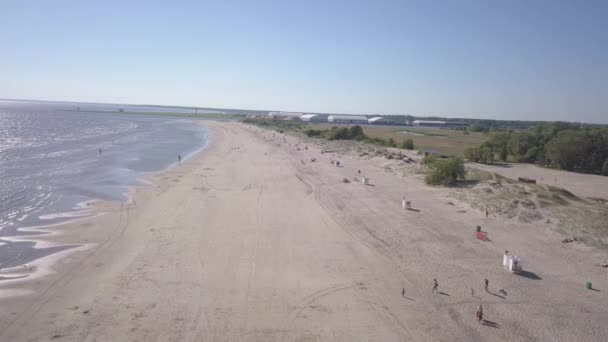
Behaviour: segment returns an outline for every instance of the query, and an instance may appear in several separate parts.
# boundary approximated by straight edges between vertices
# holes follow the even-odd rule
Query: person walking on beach
[[[485,291],[488,292],[489,280],[487,279],[485,279],[485,284],[484,288],[485,286]]]
[[[486,216],[486,218],[488,218],[489,212],[487,208],[486,208],[485,212]]]
[[[476,315],[478,322],[481,322],[483,319],[483,309],[481,304],[480,306],[476,314]]]
[[[402,292],[402,297],[405,297],[405,290],[403,287]]]
[[[402,199],[402,205],[403,209],[406,209],[406,202],[405,195]]]
[[[434,279],[434,284],[432,290],[432,292],[437,292],[438,288],[438,283],[436,279]]]

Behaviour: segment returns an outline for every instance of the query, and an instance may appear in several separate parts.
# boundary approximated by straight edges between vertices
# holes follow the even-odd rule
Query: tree
[[[545,145],[546,157],[553,165],[566,170],[572,170],[581,167],[584,156],[585,144],[585,137],[584,132],[574,131],[562,131]]]
[[[606,159],[603,165],[602,170],[602,174],[606,176],[608,176],[608,159]]]
[[[500,147],[499,154],[499,159],[502,161],[507,161],[508,157],[508,150],[506,145],[504,145]]]
[[[403,141],[402,142],[399,147],[403,149],[412,150],[415,148],[413,140],[410,138],[407,139]]]
[[[471,125],[468,130],[472,132],[488,132],[489,130],[489,128],[483,125],[478,123],[475,123]]]
[[[425,178],[426,183],[432,185],[446,185],[446,186],[454,184],[458,179],[464,178],[466,172],[464,168],[464,163],[462,159],[457,157],[445,159],[436,159],[428,164],[428,172]]]
[[[510,136],[508,143],[508,149],[510,154],[514,157],[515,161],[520,162],[530,162],[536,160],[536,156],[527,152],[531,149],[538,146],[536,135],[528,132],[522,132],[520,133],[515,133]],[[534,151],[538,152],[539,148]]]
[[[488,144],[484,144],[480,147],[479,152],[479,162],[486,164],[490,164],[494,162],[494,151],[492,146]]]
[[[498,153],[498,158],[502,161],[506,161],[508,157],[508,143],[510,139],[510,135],[506,133],[493,133],[486,143],[484,144],[492,149],[493,153],[492,160],[494,159],[494,153]]]
[[[366,138],[366,137],[361,126],[357,125],[356,125],[349,128],[348,135],[349,139],[360,141]]]
[[[470,161],[473,162],[479,162],[480,160],[480,148],[478,147],[470,147],[466,149],[465,148],[464,154],[465,158]]]
[[[345,127],[335,128],[335,130],[333,126],[331,130],[327,132],[327,139],[332,140],[348,140],[349,138],[349,132],[348,128]]]

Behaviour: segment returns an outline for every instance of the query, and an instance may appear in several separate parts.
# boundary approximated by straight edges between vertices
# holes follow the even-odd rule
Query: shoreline
[[[156,171],[142,172],[135,178],[138,184],[123,186],[124,191],[120,191],[125,200],[121,201],[106,200],[95,198],[89,198],[74,205],[72,211],[44,214],[39,216],[40,224],[15,228],[15,232],[33,232],[37,234],[21,234],[0,236],[0,240],[11,242],[20,242],[33,243],[33,251],[51,248],[65,248],[65,249],[42,256],[28,262],[24,262],[14,266],[0,268],[0,275],[6,277],[19,276],[22,269],[29,269],[40,270],[39,264],[44,266],[47,270],[38,275],[34,272],[29,272],[23,277],[12,279],[0,279],[0,299],[5,290],[3,285],[13,283],[26,283],[30,280],[41,278],[52,273],[49,269],[64,256],[68,256],[72,251],[87,250],[88,243],[74,243],[66,244],[59,241],[65,227],[75,225],[84,220],[92,220],[109,212],[100,211],[100,207],[110,207],[134,201],[137,191],[143,187],[155,186],[152,179],[160,174],[181,166],[179,162],[174,162],[162,169]],[[182,165],[207,149],[211,142],[211,135],[203,120],[192,120],[193,124],[205,127],[205,136],[200,147],[182,157]],[[57,222],[42,224],[46,220],[52,221],[57,220]]]

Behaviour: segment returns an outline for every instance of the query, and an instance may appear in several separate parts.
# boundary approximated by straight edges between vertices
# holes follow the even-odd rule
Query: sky
[[[531,1],[456,0],[434,1],[342,1],[320,0],[128,1],[0,0],[0,98],[171,105],[335,113],[434,115],[438,116],[527,120],[557,120],[608,123],[608,1]]]

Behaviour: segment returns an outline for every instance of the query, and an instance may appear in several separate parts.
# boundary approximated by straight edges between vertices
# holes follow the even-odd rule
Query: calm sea
[[[58,103],[49,104],[0,100],[0,269],[21,265],[69,247],[61,246],[37,248],[34,235],[41,233],[24,229],[31,226],[52,225],[75,218],[92,214],[83,203],[95,199],[123,201],[127,187],[139,184],[137,180],[143,174],[165,169],[175,164],[179,154],[185,158],[206,146],[207,142],[207,130],[185,118],[139,114],[120,113],[121,109],[128,113],[168,111],[157,107],[97,105]],[[33,238],[29,242],[11,238],[17,236]],[[175,109],[171,112],[189,112],[184,109]]]

